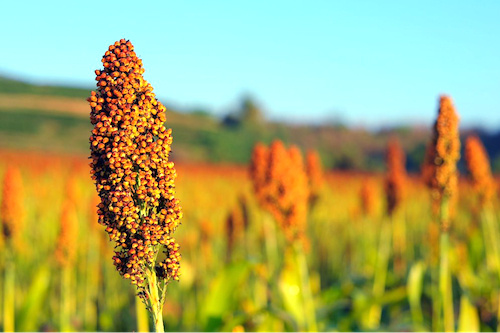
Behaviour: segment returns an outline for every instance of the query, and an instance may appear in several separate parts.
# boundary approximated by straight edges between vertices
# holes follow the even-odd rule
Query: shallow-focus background
[[[119,276],[112,263],[113,249],[102,226],[97,224],[95,190],[88,167],[90,124],[87,98],[95,87],[95,73],[108,46],[121,38],[130,39],[145,67],[145,77],[167,109],[167,127],[173,130],[172,158],[178,170],[177,191],[185,216],[175,235],[182,251],[181,281],[169,284],[164,313],[166,331],[305,331],[308,321],[301,298],[303,286],[286,249],[286,241],[271,216],[258,205],[247,170],[255,143],[277,140],[319,153],[324,175],[315,204],[308,209],[306,256],[311,290],[319,331],[432,330],[431,249],[429,227],[433,222],[430,196],[419,175],[436,116],[440,94],[450,94],[459,115],[462,155],[465,138],[475,133],[488,151],[492,172],[500,173],[500,83],[498,2],[488,1],[480,3],[419,1],[410,3],[353,1],[344,4],[320,1],[302,3],[253,1],[248,3],[224,1],[207,2],[105,3],[90,1],[75,4],[57,1],[5,4],[0,37],[0,180],[11,165],[20,171],[22,182],[22,236],[15,246],[15,331],[60,331],[60,316],[69,314],[71,331],[134,331],[148,329],[147,312],[137,303],[132,286]],[[492,225],[485,227],[463,158],[459,162],[459,197],[452,223],[449,254],[456,330],[496,331],[500,311],[498,225],[500,221],[498,191],[493,198]],[[386,169],[385,155],[389,139],[396,137],[403,146],[409,177],[407,195],[396,221],[387,216],[383,182]],[[55,257],[63,208],[69,199],[74,206],[73,216],[78,222],[78,236],[72,245],[77,250],[69,279],[72,298],[62,308],[61,296],[62,275]],[[391,227],[395,246],[384,246],[386,225]],[[384,288],[376,287],[380,276],[384,276]],[[4,327],[5,310],[0,312],[0,326]],[[387,258],[387,265],[380,265],[380,257]],[[8,295],[1,287],[0,300]]]

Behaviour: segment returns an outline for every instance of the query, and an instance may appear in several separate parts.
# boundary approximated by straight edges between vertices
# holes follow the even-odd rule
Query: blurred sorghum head
[[[465,145],[465,158],[468,171],[474,187],[479,196],[480,202],[482,205],[488,202],[490,202],[495,193],[495,182],[492,176],[488,154],[481,141],[477,136],[471,136],[467,138]]]
[[[309,193],[308,181],[304,166],[302,155],[300,151],[296,146],[292,146],[287,150],[281,141],[275,140],[268,149],[261,144],[257,144],[254,149],[250,168],[252,180],[257,198],[262,207],[270,212],[274,217],[283,231],[287,239],[292,242],[298,239],[305,240],[305,229],[307,218],[307,208]]]
[[[73,200],[67,199],[63,204],[60,219],[60,228],[55,255],[57,263],[61,266],[71,266],[76,257],[77,251],[77,247],[76,243],[78,235],[78,219]]]
[[[399,142],[396,138],[392,138],[388,144],[386,156],[387,174],[385,181],[385,189],[387,201],[387,212],[391,215],[400,204],[402,201],[404,196],[406,176],[405,161],[405,154]]]
[[[2,198],[0,214],[0,221],[2,224],[2,230],[4,238],[8,241],[15,240],[19,235],[23,227],[24,215],[25,211],[23,201],[23,183],[21,174],[18,168],[9,165],[6,170],[3,179]]]
[[[323,184],[323,172],[321,164],[320,156],[316,150],[308,150],[306,156],[306,173],[307,173],[310,190],[310,195],[309,200],[311,204],[315,202],[319,195],[320,189]]]
[[[458,185],[458,174],[456,165],[460,157],[459,118],[456,112],[450,97],[446,96],[440,96],[439,107],[437,119],[433,128],[433,137],[431,142],[427,149],[424,165],[424,177],[426,182],[430,189],[434,207],[438,206],[443,199],[452,201],[455,199]],[[443,221],[442,229],[445,230],[449,229],[448,221]]]

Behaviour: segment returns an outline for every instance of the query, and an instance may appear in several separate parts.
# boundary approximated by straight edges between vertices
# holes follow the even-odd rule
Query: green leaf
[[[416,263],[411,267],[408,278],[407,289],[408,299],[410,306],[413,321],[417,324],[423,324],[423,317],[421,305],[421,299],[422,293],[423,281],[425,270],[425,264],[421,261]]]
[[[281,273],[279,284],[279,286],[285,310],[293,316],[300,327],[305,327],[306,320],[305,315],[305,310],[302,295],[300,275],[296,263],[292,260],[293,256],[291,254],[285,256],[285,264]]]
[[[237,298],[237,290],[242,285],[249,273],[250,269],[250,263],[238,263],[229,266],[222,270],[212,282],[201,307],[201,321],[205,331],[215,331],[220,329],[224,322],[224,316],[228,313],[232,313],[236,307],[235,302]]]
[[[35,331],[40,330],[36,323],[39,323],[38,317],[46,305],[46,300],[50,283],[50,269],[46,266],[41,266],[34,275],[30,286],[18,315],[16,319],[16,331]]]
[[[458,332],[480,332],[480,323],[477,309],[471,303],[467,296],[462,295],[460,303],[460,310],[458,328]]]

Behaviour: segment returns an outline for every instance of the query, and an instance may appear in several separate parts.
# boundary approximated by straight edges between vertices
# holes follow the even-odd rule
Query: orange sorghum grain
[[[2,199],[0,215],[2,226],[3,236],[8,241],[14,240],[18,237],[23,226],[25,208],[24,210],[23,197],[23,185],[21,173],[17,167],[9,166],[6,170],[3,180]]]
[[[307,176],[304,168],[302,156],[300,150],[295,146],[291,146],[288,151],[280,140],[275,140],[271,145],[269,149],[261,144],[257,144],[253,152],[250,170],[255,192],[258,200],[262,207],[267,210],[273,215],[289,241],[293,241],[297,239],[305,240],[305,228],[307,217],[307,203],[309,195],[309,190]]]
[[[377,194],[376,187],[372,179],[366,178],[362,182],[360,192],[361,207],[364,215],[370,217],[374,217],[376,212],[377,200]]]
[[[172,235],[182,219],[182,211],[178,200],[175,196],[175,184],[176,172],[173,162],[169,161],[172,139],[171,130],[164,127],[166,119],[165,108],[156,98],[152,87],[143,77],[142,61],[138,58],[130,41],[122,39],[109,47],[102,60],[104,70],[96,70],[97,90],[92,92],[88,100],[91,107],[90,118],[94,128],[90,137],[91,159],[91,174],[101,201],[98,208],[99,223],[105,226],[111,240],[116,243],[114,263],[121,275],[140,288],[145,288],[145,269],[154,269],[159,280],[178,280],[180,255],[178,251],[179,247]],[[157,263],[156,258],[161,246],[167,256],[163,262]]]
[[[60,230],[58,238],[55,256],[57,261],[60,266],[69,266],[75,261],[77,247],[74,243],[77,241],[78,229],[78,220],[74,204],[71,200],[67,199],[66,200],[63,205],[60,218]]]
[[[399,142],[396,138],[393,138],[389,141],[386,155],[387,171],[387,175],[385,181],[385,189],[387,200],[387,211],[391,216],[394,211],[400,204],[404,196],[406,176],[405,161],[405,154]]]
[[[308,177],[310,190],[310,196],[309,200],[311,203],[316,201],[319,195],[320,188],[323,184],[323,172],[321,164],[320,156],[316,150],[308,150],[306,156],[306,172]]]
[[[261,143],[257,143],[254,147],[252,153],[250,167],[250,178],[252,179],[254,191],[256,195],[257,201],[263,206],[265,206],[265,195],[264,190],[266,182],[267,176],[267,165],[269,156],[269,152],[268,148]]]
[[[459,119],[453,105],[450,97],[441,95],[439,107],[438,116],[434,126],[433,137],[432,141],[426,153],[426,164],[428,165],[424,175],[427,184],[430,188],[434,207],[438,206],[440,202],[444,199],[455,202],[458,183],[458,174],[456,164],[460,157],[460,144],[458,123]],[[449,221],[442,221],[441,229],[445,231],[449,229]]]
[[[479,196],[480,202],[483,205],[491,201],[495,193],[495,183],[492,174],[488,154],[481,141],[477,136],[471,136],[467,138],[465,145],[465,157],[467,168],[469,172],[472,183]]]
[[[245,214],[240,204],[238,204],[232,209],[231,209],[226,218],[225,224],[225,228],[227,244],[227,253],[229,257],[231,253],[238,237],[243,233],[246,223],[244,214]]]

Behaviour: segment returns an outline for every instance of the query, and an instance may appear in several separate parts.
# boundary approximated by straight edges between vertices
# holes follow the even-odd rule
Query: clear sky
[[[500,128],[500,1],[355,1],[292,1],[215,1],[3,1],[0,21],[0,73],[13,75],[39,83],[66,83],[94,87],[94,70],[101,67],[101,58],[108,46],[121,38],[130,39],[145,67],[145,77],[153,86],[158,97],[169,104],[183,108],[202,107],[219,114],[226,112],[238,104],[243,95],[249,94],[257,100],[271,118],[312,122],[340,119],[350,124],[372,126],[401,123],[431,124],[435,118],[438,96],[442,93],[452,95],[463,125],[480,125],[495,129]]]

